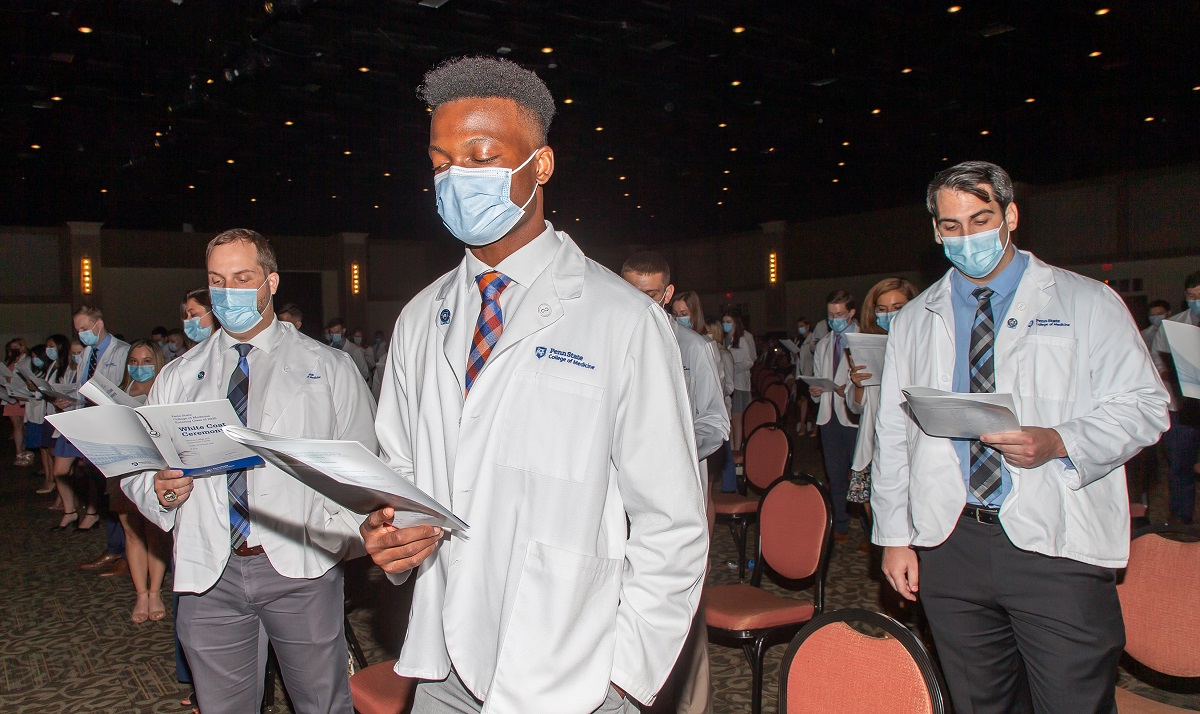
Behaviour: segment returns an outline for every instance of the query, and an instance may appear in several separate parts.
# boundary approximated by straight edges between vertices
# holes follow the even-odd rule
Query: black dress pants
[[[984,524],[964,515],[944,544],[919,551],[919,592],[933,635],[956,714],[1002,714],[1022,712],[1085,714],[1091,712],[1115,714],[1114,692],[1117,663],[1126,641],[1113,570],[1065,558],[1055,558],[1018,549],[1010,542],[1001,525]]]

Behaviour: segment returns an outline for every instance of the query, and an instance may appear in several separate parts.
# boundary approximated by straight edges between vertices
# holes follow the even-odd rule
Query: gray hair
[[[1014,192],[1011,178],[1004,169],[992,163],[980,161],[969,161],[961,163],[937,173],[929,185],[927,191],[927,207],[933,218],[938,219],[936,193],[943,188],[954,191],[966,192],[985,202],[990,202],[994,199],[1004,211],[1014,201]]]

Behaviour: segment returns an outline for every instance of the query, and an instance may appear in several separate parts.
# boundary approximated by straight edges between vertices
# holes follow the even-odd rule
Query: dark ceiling
[[[241,224],[271,233],[324,234],[348,229],[385,237],[445,237],[435,212],[426,146],[429,117],[413,93],[423,73],[444,58],[471,53],[500,53],[533,69],[549,84],[560,108],[549,138],[558,162],[546,199],[558,225],[593,240],[652,241],[753,229],[762,220],[797,220],[920,202],[929,176],[951,162],[980,157],[1004,164],[1018,181],[1043,184],[1200,159],[1200,11],[1195,0],[982,2],[941,3],[870,0],[699,2],[608,2],[601,0],[449,0],[435,9],[410,0],[276,1],[273,14],[253,0],[0,0],[0,30],[9,64],[0,79],[0,225],[54,225],[66,220],[97,220],[114,227],[215,230]]]

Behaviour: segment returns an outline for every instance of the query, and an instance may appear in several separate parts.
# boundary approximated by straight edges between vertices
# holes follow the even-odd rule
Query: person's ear
[[[277,292],[279,281],[279,273],[273,272],[267,276],[267,282],[269,286],[269,290],[272,296]]]
[[[675,289],[673,284],[668,284],[664,292],[665,298],[665,307],[670,311],[671,306],[674,299],[674,295]]]
[[[554,171],[554,152],[549,146],[545,146],[540,149],[534,159],[535,165],[535,179],[539,185],[544,185],[549,181]]]
[[[1005,215],[1007,225],[1010,232],[1016,231],[1019,220],[1019,212],[1017,206],[1015,203],[1010,203],[1006,210]]]

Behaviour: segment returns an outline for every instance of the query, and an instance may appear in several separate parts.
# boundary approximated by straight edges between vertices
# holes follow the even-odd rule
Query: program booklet
[[[149,470],[176,469],[191,477],[204,476],[262,465],[264,461],[251,450],[228,438],[222,429],[228,425],[241,423],[229,401],[222,399],[195,403],[155,405],[132,408],[118,404],[107,404],[46,416],[47,420],[107,477],[114,478]]]

